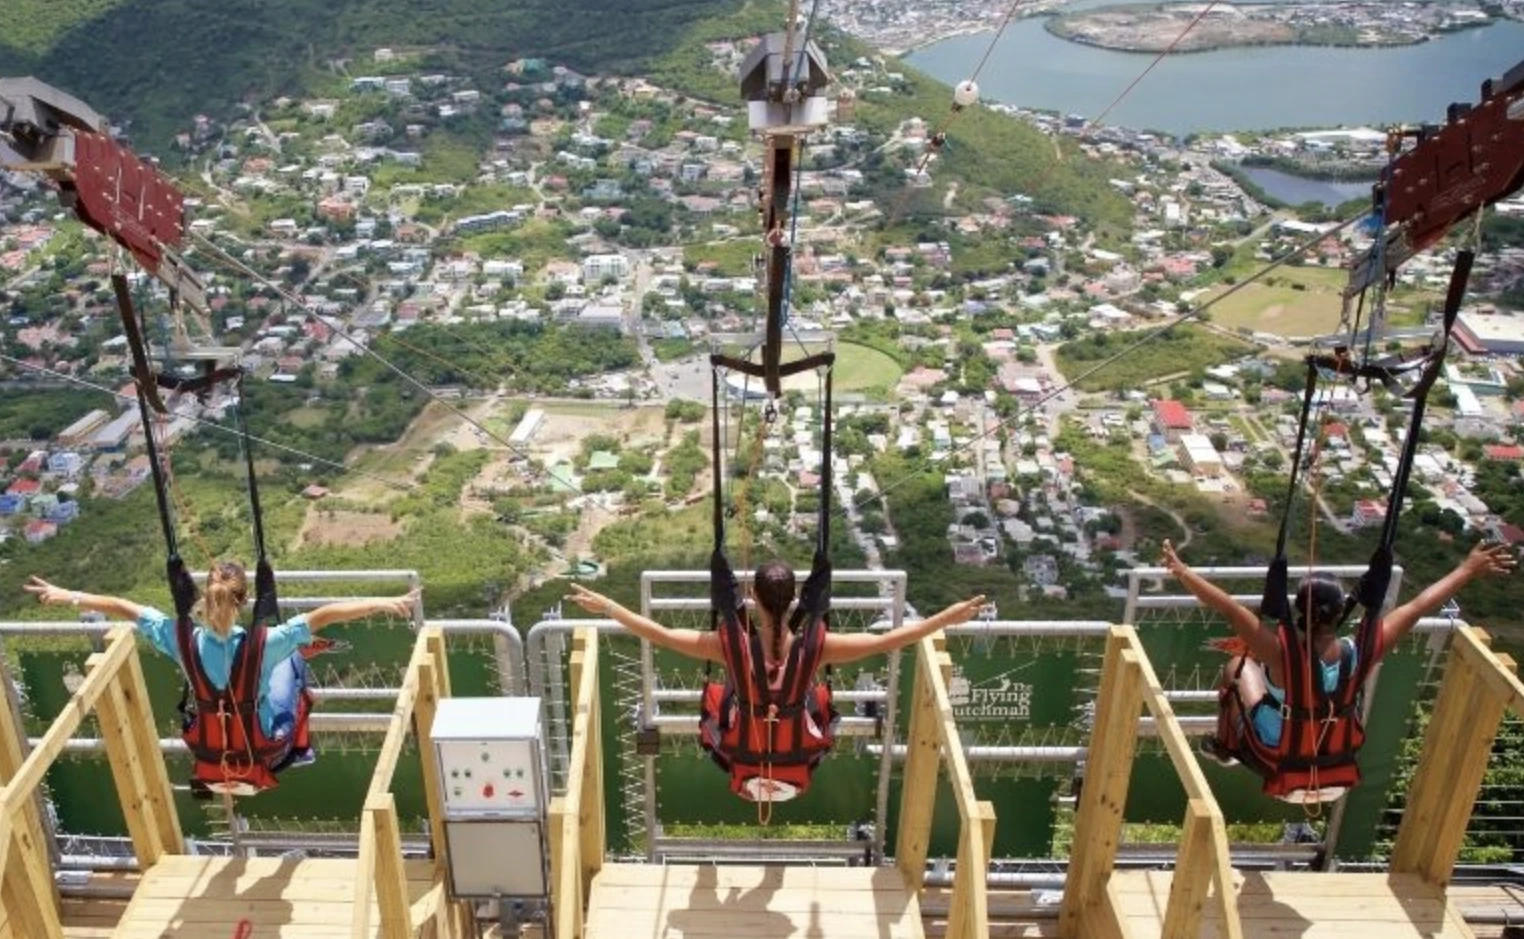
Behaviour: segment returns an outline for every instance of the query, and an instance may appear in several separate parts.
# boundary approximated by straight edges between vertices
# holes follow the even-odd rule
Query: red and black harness
[[[713,506],[714,548],[711,557],[711,623],[720,638],[726,673],[725,681],[706,680],[701,701],[700,742],[718,766],[729,774],[731,792],[759,804],[759,817],[765,824],[770,814],[770,804],[806,793],[814,771],[832,748],[839,715],[833,705],[829,665],[824,680],[818,680],[829,624],[832,567],[828,557],[832,435],[830,370],[835,354],[825,353],[782,366],[785,375],[816,368],[825,368],[820,497],[816,548],[811,570],[787,625],[794,636],[777,689],[770,680],[760,633],[747,625],[747,612],[736,578],[724,550],[726,512],[722,487],[716,483]],[[723,405],[719,368],[755,369],[753,364],[716,355],[712,356],[714,401],[712,457],[718,474],[723,462],[719,410]]]
[[[149,388],[155,385],[199,392],[209,390],[211,384],[185,389],[172,382],[156,382],[140,329],[131,331],[128,336],[136,367],[137,396],[161,523],[168,550],[167,575],[175,609],[176,642],[187,684],[179,704],[183,738],[195,759],[190,789],[200,799],[217,787],[246,794],[275,787],[275,776],[309,745],[310,692],[301,689],[292,731],[274,740],[266,735],[259,721],[258,703],[267,629],[280,620],[275,575],[266,551],[258,486],[242,407],[233,406],[243,452],[255,547],[255,601],[252,622],[232,658],[226,687],[218,691],[207,674],[195,641],[196,624],[192,614],[199,592],[179,553],[166,474],[154,433]],[[123,283],[117,290],[124,320],[137,321]],[[241,371],[233,374],[242,398]]]
[[[1260,616],[1278,624],[1279,664],[1286,696],[1280,707],[1283,727],[1279,745],[1265,745],[1253,728],[1253,708],[1276,706],[1268,697],[1247,707],[1238,686],[1248,656],[1243,657],[1233,678],[1219,692],[1218,740],[1222,747],[1263,777],[1265,794],[1303,802],[1322,801],[1325,793],[1338,794],[1360,783],[1357,755],[1365,739],[1362,692],[1367,678],[1386,650],[1382,646],[1381,617],[1392,577],[1397,524],[1412,469],[1428,394],[1442,370],[1449,336],[1462,302],[1474,257],[1467,249],[1458,253],[1444,309],[1440,339],[1415,366],[1354,365],[1342,349],[1333,358],[1309,357],[1303,402],[1275,559],[1271,562],[1261,603]],[[1325,690],[1304,632],[1291,624],[1296,620],[1288,593],[1287,544],[1292,501],[1295,496],[1319,374],[1323,371],[1393,384],[1402,373],[1418,370],[1418,379],[1405,395],[1413,401],[1411,419],[1393,481],[1380,541],[1354,592],[1346,596],[1340,624],[1359,606],[1362,610],[1354,641],[1359,660],[1353,666],[1348,652],[1341,653],[1339,677],[1333,691]],[[1229,718],[1229,704],[1236,701],[1243,724]]]

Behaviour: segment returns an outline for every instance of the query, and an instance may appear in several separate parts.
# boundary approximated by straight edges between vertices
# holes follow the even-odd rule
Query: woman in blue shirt
[[[275,741],[293,733],[301,691],[306,687],[307,671],[301,649],[314,642],[314,635],[327,626],[374,615],[410,616],[421,591],[416,589],[403,596],[381,600],[357,600],[328,604],[267,629],[257,697],[258,718],[265,736]],[[204,594],[192,613],[196,623],[193,640],[207,680],[218,692],[226,689],[230,679],[230,668],[247,632],[238,622],[248,597],[249,583],[245,567],[235,562],[220,562],[211,569]],[[34,576],[24,588],[45,604],[68,604],[118,619],[131,620],[157,650],[175,660],[186,671],[177,640],[174,616],[123,598],[90,594],[60,588]],[[297,755],[292,764],[312,762],[311,751]]]

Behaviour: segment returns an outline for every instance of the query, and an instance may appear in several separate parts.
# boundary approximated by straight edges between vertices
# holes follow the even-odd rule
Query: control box
[[[439,701],[431,732],[440,786],[449,863],[449,886],[452,897],[461,899],[540,898],[548,897],[549,875],[546,816],[551,792],[539,698],[499,698],[446,698]]]
[[[436,752],[445,816],[458,819],[480,819],[492,816],[544,816],[548,801],[548,773],[542,739],[540,698],[443,698],[439,703],[431,733]]]

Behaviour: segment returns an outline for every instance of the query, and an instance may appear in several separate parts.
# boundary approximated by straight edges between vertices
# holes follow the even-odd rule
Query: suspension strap
[[[141,336],[126,277],[120,273],[110,276],[123,324],[130,324],[129,342],[132,346],[135,362],[134,379],[137,392],[136,397],[151,470],[161,526],[171,564],[179,560],[179,555],[174,521],[171,513],[168,487],[156,439],[153,430],[153,417],[150,404],[150,395],[157,399],[156,391],[150,391],[153,387],[153,378],[145,360],[140,361],[143,350]]]
[[[234,387],[237,393],[237,401],[232,405],[240,449],[244,458],[246,477],[246,487],[250,509],[252,533],[256,565],[255,596],[252,624],[254,629],[262,629],[275,624],[280,618],[278,597],[273,568],[269,560],[266,546],[261,503],[258,489],[257,476],[244,411],[244,374],[239,371]]]
[[[1293,505],[1299,481],[1308,425],[1317,391],[1319,368],[1317,361],[1310,357],[1306,361],[1307,367],[1302,406],[1289,476],[1287,494],[1279,528],[1275,555],[1268,569],[1260,606],[1260,615],[1279,623],[1289,623],[1292,618],[1292,610],[1288,595],[1289,578],[1286,551]]]
[[[1449,339],[1463,301],[1475,256],[1471,249],[1463,249],[1457,255],[1443,310],[1442,328],[1435,347],[1431,351],[1423,373],[1412,393],[1413,409],[1403,450],[1394,476],[1380,544],[1390,550],[1395,542],[1397,524],[1416,453],[1417,444],[1429,392],[1439,376],[1446,355]]]

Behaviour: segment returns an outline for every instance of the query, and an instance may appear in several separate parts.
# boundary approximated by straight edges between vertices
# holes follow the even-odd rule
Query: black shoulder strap
[[[1261,601],[1260,616],[1279,623],[1290,623],[1294,617],[1288,594],[1289,581],[1286,552],[1292,508],[1295,499],[1304,453],[1309,419],[1317,393],[1318,367],[1314,359],[1310,358],[1306,362],[1306,373],[1302,406],[1299,417],[1297,435],[1289,475],[1287,491],[1277,538],[1276,553],[1269,567]]]
[[[262,630],[278,623],[280,619],[279,603],[274,572],[268,556],[263,525],[262,509],[252,448],[245,417],[245,401],[244,374],[239,370],[235,386],[237,401],[232,405],[241,449],[244,455],[247,493],[249,502],[256,569],[254,603],[251,631]]]

